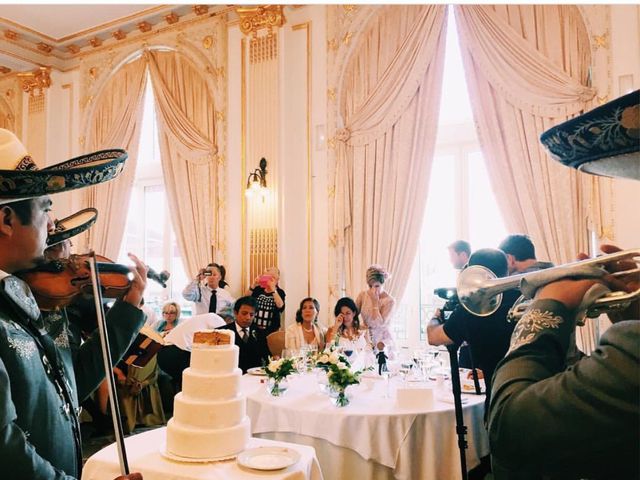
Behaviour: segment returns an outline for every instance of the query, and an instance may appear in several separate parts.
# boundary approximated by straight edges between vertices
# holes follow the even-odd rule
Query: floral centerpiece
[[[265,366],[264,370],[270,381],[269,390],[270,394],[274,396],[280,396],[288,389],[282,384],[290,374],[298,372],[297,371],[294,358],[285,358],[273,359],[269,356],[269,363]]]
[[[346,395],[345,391],[348,386],[358,384],[360,383],[360,377],[365,371],[373,369],[369,367],[362,370],[353,371],[347,363],[339,361],[335,363],[330,363],[327,374],[329,385],[332,390],[336,395],[335,400],[336,405],[342,407],[349,404],[349,399]]]
[[[341,363],[350,368],[350,363],[347,358],[343,355],[337,350],[331,349],[326,349],[323,351],[318,353],[315,358],[315,366],[328,372],[331,365],[335,365]]]

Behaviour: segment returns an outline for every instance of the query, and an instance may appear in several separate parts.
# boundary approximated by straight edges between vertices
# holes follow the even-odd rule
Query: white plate
[[[226,461],[231,460],[236,458],[236,455],[226,456],[222,457],[200,458],[183,457],[172,453],[166,450],[166,443],[163,442],[160,446],[160,452],[163,457],[170,460],[182,463],[206,463]]]
[[[266,376],[266,374],[263,367],[254,367],[247,370],[247,373],[251,375],[262,376]]]
[[[247,468],[259,470],[278,470],[286,468],[296,463],[300,460],[300,455],[297,451],[284,447],[260,447],[247,450],[238,455],[237,463]]]

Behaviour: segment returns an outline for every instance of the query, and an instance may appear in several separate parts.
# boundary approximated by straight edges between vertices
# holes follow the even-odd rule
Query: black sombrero
[[[95,208],[86,208],[75,213],[65,218],[55,221],[55,230],[47,236],[47,246],[52,246],[71,238],[83,232],[92,226],[96,221],[98,213]]]
[[[640,90],[623,96],[550,129],[541,135],[541,141],[553,158],[568,166],[590,173],[600,175],[631,178],[640,180]]]
[[[128,155],[123,149],[104,150],[84,155],[43,169],[39,169],[18,138],[11,131],[4,129],[0,129],[0,204],[7,203],[50,194],[54,194],[95,185],[114,179],[121,173]]]

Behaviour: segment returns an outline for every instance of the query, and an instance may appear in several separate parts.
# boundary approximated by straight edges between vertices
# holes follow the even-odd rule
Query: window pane
[[[473,250],[481,248],[496,248],[501,240],[508,234],[493,192],[483,156],[479,150],[468,155],[469,187],[469,223],[470,241]]]

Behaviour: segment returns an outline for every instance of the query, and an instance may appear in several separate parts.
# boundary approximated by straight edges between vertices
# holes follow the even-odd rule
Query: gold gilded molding
[[[329,99],[329,100],[334,101],[336,98],[336,92],[335,88],[329,88],[327,91],[327,95]]]
[[[327,50],[330,51],[337,51],[338,49],[338,44],[337,40],[333,39],[327,41]]]
[[[122,40],[126,38],[128,34],[120,29],[117,30],[113,32],[112,31],[112,36],[117,40]]]
[[[164,18],[167,23],[167,24],[172,25],[178,22],[180,17],[174,12],[170,12],[172,13],[165,15],[165,17]]]
[[[199,16],[206,14],[208,12],[209,6],[207,5],[194,5],[193,8],[194,13]]]
[[[94,48],[100,47],[102,44],[102,40],[98,37],[94,37],[89,40],[90,45]]]
[[[52,53],[50,52],[54,49],[53,48],[52,46],[48,44],[43,42],[40,42],[36,44],[38,50],[47,54]]]
[[[22,88],[25,93],[29,93],[30,97],[41,96],[44,94],[44,90],[51,86],[51,79],[50,77],[51,67],[40,67],[32,72],[22,73],[18,73],[18,76],[21,80]]]
[[[604,105],[602,104],[607,103],[608,99],[608,95],[604,95],[606,96],[597,96],[597,100],[599,105]]]
[[[19,35],[18,33],[11,30],[5,30],[4,33],[4,37],[9,40],[16,41],[19,39]]]
[[[241,202],[241,283],[243,289],[247,284],[246,260],[247,254],[247,228],[246,197],[244,193],[245,186],[246,170],[246,103],[246,48],[244,37],[241,41],[241,180],[241,186],[240,190]]]
[[[608,50],[609,48],[609,31],[605,31],[605,33],[601,35],[594,35],[593,38],[593,47],[594,51],[600,49],[598,48],[602,48]]]
[[[286,21],[283,11],[283,5],[265,5],[261,6],[243,6],[235,8],[236,12],[240,18],[240,29],[244,35],[251,35],[256,39],[258,31],[264,28],[268,29],[268,35],[272,35],[274,27],[278,28],[283,26]]]
[[[89,68],[88,73],[90,77],[94,80],[96,79],[98,72],[98,68],[94,66],[94,67]]]
[[[203,38],[202,43],[203,48],[208,49],[210,49],[213,45],[213,37],[212,35],[208,35]]]
[[[11,68],[4,66],[0,66],[0,74],[6,74],[11,72],[12,70]]]
[[[137,28],[143,33],[149,32],[152,28],[152,26],[149,22],[145,21],[144,21],[137,23]]]
[[[80,52],[80,47],[74,44],[73,44],[66,46],[67,51],[72,54],[76,54]]]
[[[342,41],[344,45],[348,45],[350,42],[353,35],[353,32],[349,31],[350,32],[345,33],[344,38],[343,36]]]

